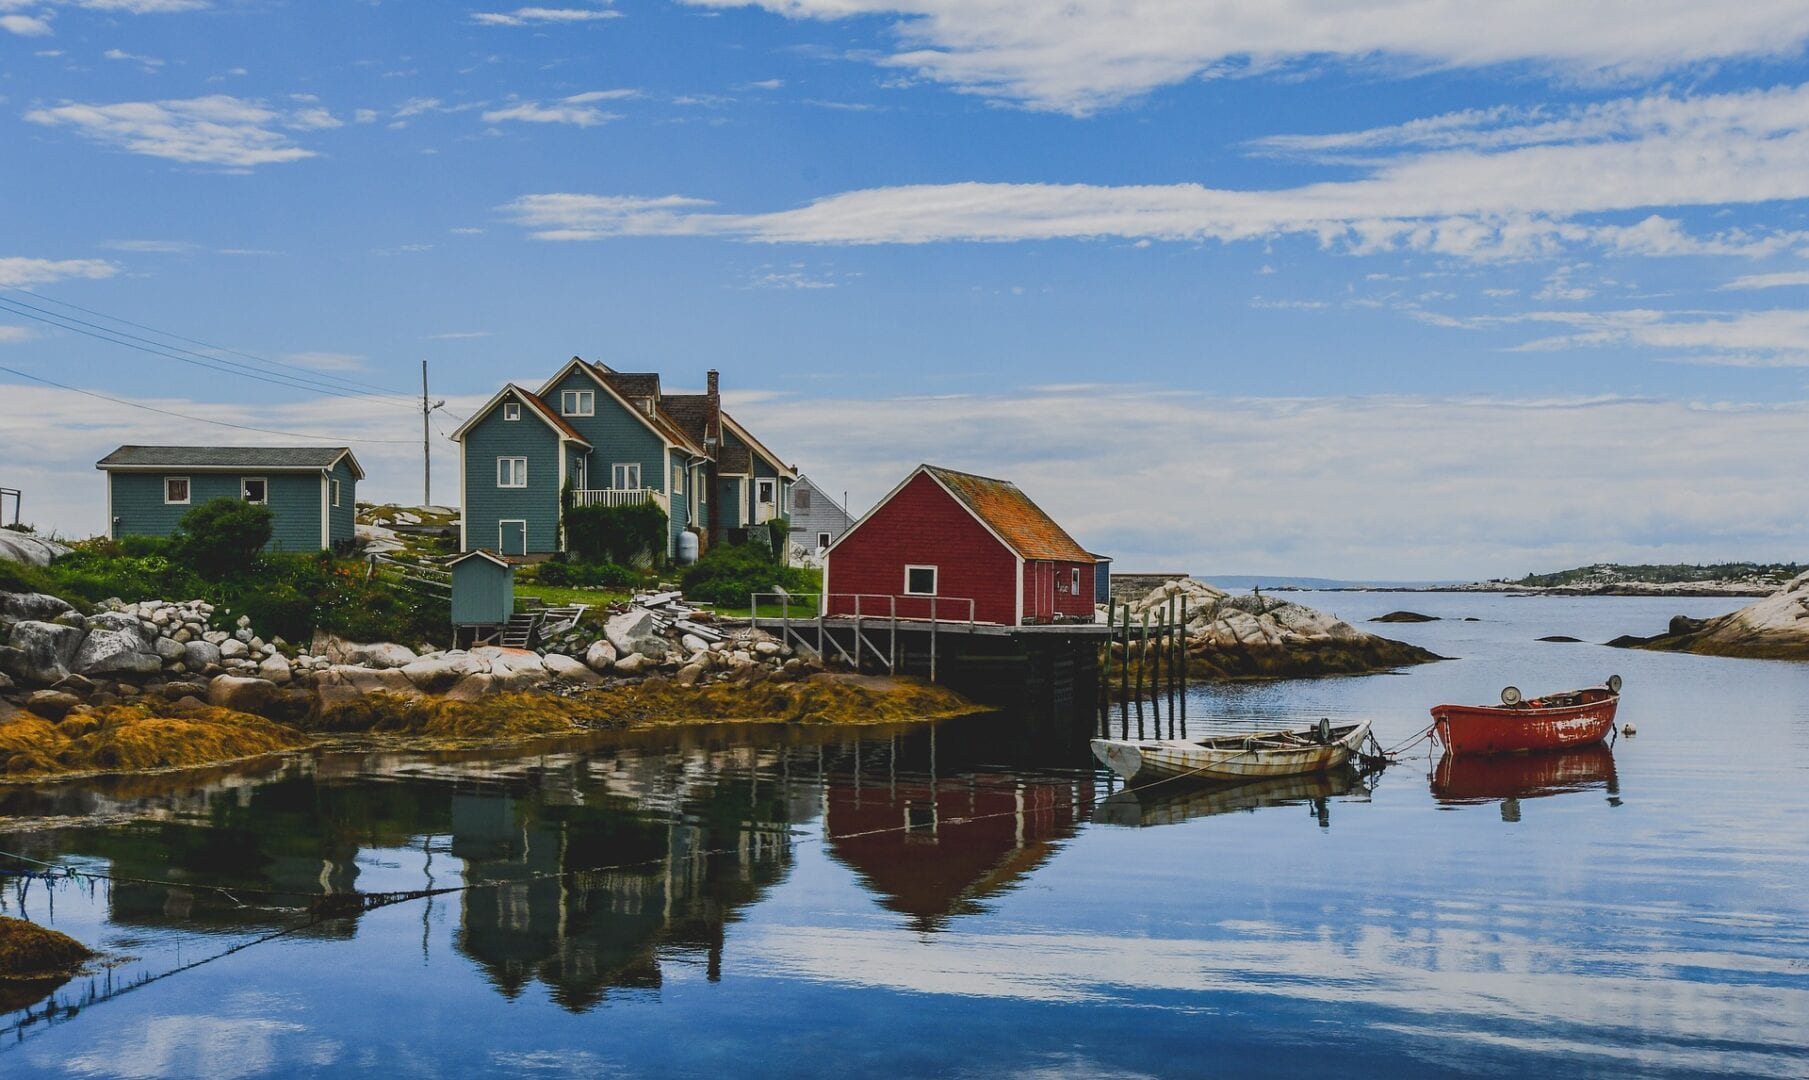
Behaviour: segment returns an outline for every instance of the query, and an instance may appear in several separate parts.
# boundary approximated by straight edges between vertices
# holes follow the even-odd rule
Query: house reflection
[[[1094,787],[1090,776],[1041,776],[973,771],[942,779],[914,774],[902,777],[893,769],[866,771],[864,767],[829,777],[824,786],[824,826],[829,854],[855,872],[885,908],[903,915],[920,933],[940,930],[953,916],[984,912],[983,901],[1008,891],[1049,858],[1091,812]]]

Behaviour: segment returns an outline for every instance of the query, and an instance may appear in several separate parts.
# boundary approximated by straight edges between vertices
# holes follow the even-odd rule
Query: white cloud
[[[486,338],[494,335],[492,331],[458,331],[427,335],[424,340],[465,340]]]
[[[109,60],[136,62],[150,72],[164,66],[166,62],[162,59],[145,55],[133,54],[117,48],[105,50],[103,57]]]
[[[1291,233],[1358,254],[1401,249],[1475,258],[1543,256],[1584,244],[1627,255],[1766,254],[1803,242],[1805,233],[1731,230],[1705,237],[1688,235],[1677,220],[1652,213],[1634,224],[1588,219],[1592,216],[1809,198],[1809,85],[1769,91],[1705,96],[1632,98],[1583,123],[1519,125],[1504,143],[1493,128],[1481,144],[1406,151],[1356,164],[1360,176],[1288,187],[1227,189],[1194,184],[1128,185],[969,182],[876,188],[825,196],[797,209],[760,213],[717,212],[701,201],[559,193],[528,194],[502,209],[544,239],[591,239],[616,235],[713,235],[758,242],[864,244],[1119,238],[1179,241],[1264,239]]]
[[[471,17],[474,22],[483,25],[518,27],[522,26],[552,24],[571,24],[610,19],[620,17],[620,12],[614,10],[532,7],[523,7],[507,13],[474,13]]]
[[[131,240],[115,240],[104,243],[103,247],[113,250],[139,253],[162,254],[186,254],[198,250],[198,244],[187,241],[133,239]]]
[[[310,107],[295,111],[285,122],[285,126],[295,130],[323,130],[337,128],[343,126],[343,122],[332,115],[326,108]]]
[[[352,371],[363,371],[366,366],[366,358],[359,355],[338,352],[318,351],[301,351],[287,354],[283,359],[288,363],[316,370],[333,372]]]
[[[510,121],[537,123],[558,123],[586,127],[596,126],[622,118],[618,115],[595,107],[596,102],[611,100],[622,100],[639,96],[639,90],[618,89],[586,92],[569,96],[548,105],[533,101],[521,101],[482,113],[482,119],[489,124]]]
[[[1532,312],[1503,319],[1482,319],[1477,323],[1547,323],[1571,327],[1570,332],[1531,341],[1517,347],[1518,351],[1547,351],[1587,347],[1635,347],[1666,352],[1657,358],[1683,362],[1746,367],[1809,367],[1809,310],[1783,309],[1728,313],[1716,312],[1672,312],[1644,309],[1592,312]]]
[[[35,109],[25,114],[27,121],[53,127],[69,127],[98,142],[132,152],[188,163],[244,168],[314,157],[314,151],[294,144],[271,125],[290,123],[295,119],[260,102],[221,94],[191,99],[118,103],[105,105],[72,103],[50,108]]]
[[[787,17],[831,20],[864,16],[898,16],[892,28],[901,47],[878,61],[974,93],[1042,109],[1084,114],[1186,80],[1244,75],[1325,59],[1362,65],[1386,60],[1419,68],[1467,67],[1526,62],[1592,78],[1648,74],[1732,57],[1786,58],[1809,42],[1809,9],[1794,0],[1753,0],[1733,6],[1704,5],[1696,0],[1533,0],[1480,4],[1465,0],[1076,0],[1055,5],[1042,0],[685,0],[701,8],[758,7]]]
[[[62,0],[78,7],[92,10],[118,12],[133,14],[152,14],[177,13],[202,10],[211,6],[208,0]]]
[[[1741,276],[1722,286],[1723,290],[1751,290],[1799,286],[1809,286],[1809,271],[1794,271],[1777,273]]]
[[[54,260],[24,257],[0,257],[0,287],[23,287],[47,284],[73,279],[100,279],[114,276],[118,271],[118,266],[104,260],[84,259]]]
[[[0,345],[13,344],[32,339],[36,336],[36,332],[28,327],[8,325],[0,325]]]
[[[50,35],[53,31],[46,15],[38,16],[15,14],[0,15],[0,29],[19,36],[29,37]]]

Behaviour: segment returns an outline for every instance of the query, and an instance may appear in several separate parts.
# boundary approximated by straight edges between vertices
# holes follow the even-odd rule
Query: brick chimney
[[[721,412],[719,386],[719,372],[715,369],[708,369],[706,376],[706,394],[708,401],[709,414],[705,432],[706,442],[712,443],[711,450],[720,447],[722,439],[720,418]]]

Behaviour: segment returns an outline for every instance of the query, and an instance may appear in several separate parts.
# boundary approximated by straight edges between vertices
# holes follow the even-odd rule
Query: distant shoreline
[[[1532,596],[1676,597],[1765,597],[1776,591],[1773,587],[1740,583],[1699,582],[1695,583],[1583,585],[1539,587],[1500,583],[1480,583],[1468,585],[1404,586],[1339,586],[1317,587],[1285,585],[1263,587],[1268,592],[1397,593],[1431,594],[1436,593],[1469,594],[1483,593]]]

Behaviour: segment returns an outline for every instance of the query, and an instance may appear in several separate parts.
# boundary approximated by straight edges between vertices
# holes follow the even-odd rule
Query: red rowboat
[[[1434,737],[1453,754],[1496,754],[1558,749],[1600,742],[1612,731],[1622,679],[1616,674],[1603,685],[1526,700],[1514,686],[1504,689],[1500,706],[1439,705],[1432,708]]]

